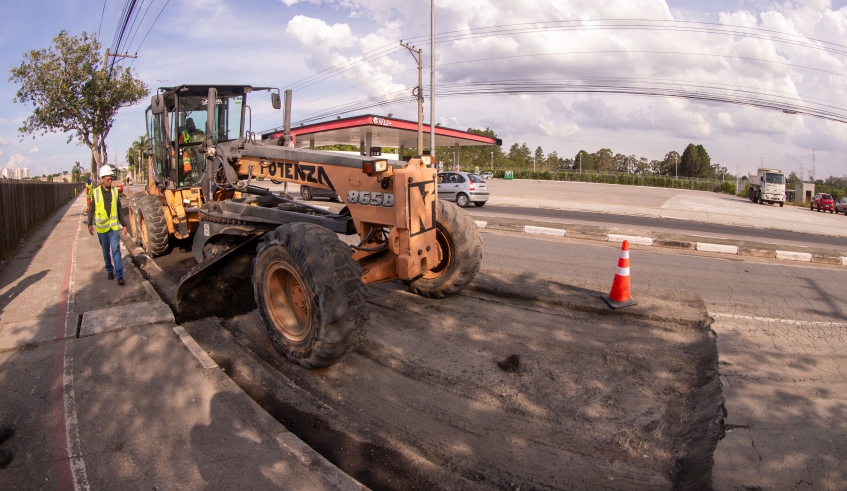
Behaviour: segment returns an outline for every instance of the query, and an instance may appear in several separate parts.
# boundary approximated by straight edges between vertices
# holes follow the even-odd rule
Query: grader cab
[[[177,291],[177,301],[206,278],[232,251],[258,240],[252,275],[255,300],[269,336],[279,351],[295,363],[312,368],[330,366],[347,354],[363,335],[367,317],[366,284],[401,280],[421,296],[441,298],[460,292],[476,275],[482,259],[481,240],[474,221],[459,206],[437,200],[436,170],[426,156],[400,162],[299,149],[287,146],[288,139],[259,140],[248,130],[250,113],[246,97],[252,92],[270,89],[273,108],[280,109],[279,93],[273,89],[244,86],[182,86],[158,90],[147,112],[148,135],[151,145],[150,177],[146,194],[133,200],[134,234],[150,255],[165,252],[156,240],[162,237],[193,238],[193,252],[199,264],[183,278]],[[337,214],[255,185],[261,178],[335,191],[347,205]],[[338,235],[358,236],[349,246]],[[285,107],[290,108],[289,92]]]

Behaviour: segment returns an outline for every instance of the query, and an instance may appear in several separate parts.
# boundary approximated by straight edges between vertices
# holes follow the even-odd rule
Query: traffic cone
[[[632,299],[630,291],[630,272],[629,245],[627,240],[623,240],[622,249],[612,287],[609,295],[602,295],[602,297],[611,308],[616,309],[638,304],[636,300]]]

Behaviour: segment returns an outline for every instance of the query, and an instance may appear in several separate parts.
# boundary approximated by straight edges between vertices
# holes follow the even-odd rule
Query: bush
[[[614,173],[582,173],[569,171],[561,172],[519,170],[514,172],[514,179],[541,180],[549,180],[600,183],[624,185],[635,185],[651,187],[658,187],[707,191],[731,194],[736,194],[736,186],[734,182],[723,182],[719,180],[690,178],[674,178],[669,176]],[[494,172],[494,178],[503,178],[505,170],[498,170]]]

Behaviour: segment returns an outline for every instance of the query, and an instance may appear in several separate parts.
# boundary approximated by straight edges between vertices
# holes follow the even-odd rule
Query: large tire
[[[142,196],[138,195],[131,195],[129,199],[128,211],[129,233],[135,244],[140,246],[142,244],[141,239],[138,208],[139,208],[137,201]]]
[[[161,204],[156,196],[147,195],[139,197],[138,202],[140,213],[138,226],[141,238],[141,246],[149,257],[157,257],[166,254],[168,251],[169,233],[166,219],[164,215],[164,211]]]
[[[482,259],[482,242],[477,226],[469,214],[451,202],[438,201],[438,217],[436,229],[437,240],[442,256],[441,262],[424,275],[408,284],[413,292],[428,298],[443,298],[456,294],[467,286],[473,279],[479,270]]]
[[[268,334],[278,351],[294,363],[307,368],[327,367],[340,361],[363,338],[365,321],[368,317],[365,287],[361,280],[362,270],[358,263],[353,259],[349,248],[332,232],[315,224],[294,223],[284,225],[267,234],[257,248],[257,255],[254,261],[253,283],[255,300]]]

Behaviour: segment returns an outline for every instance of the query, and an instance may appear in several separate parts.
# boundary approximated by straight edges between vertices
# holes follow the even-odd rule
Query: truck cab
[[[785,198],[785,177],[781,170],[765,168],[759,168],[757,174],[749,176],[750,187],[748,197],[753,202],[774,204],[772,203],[778,203],[780,207],[784,206]]]

